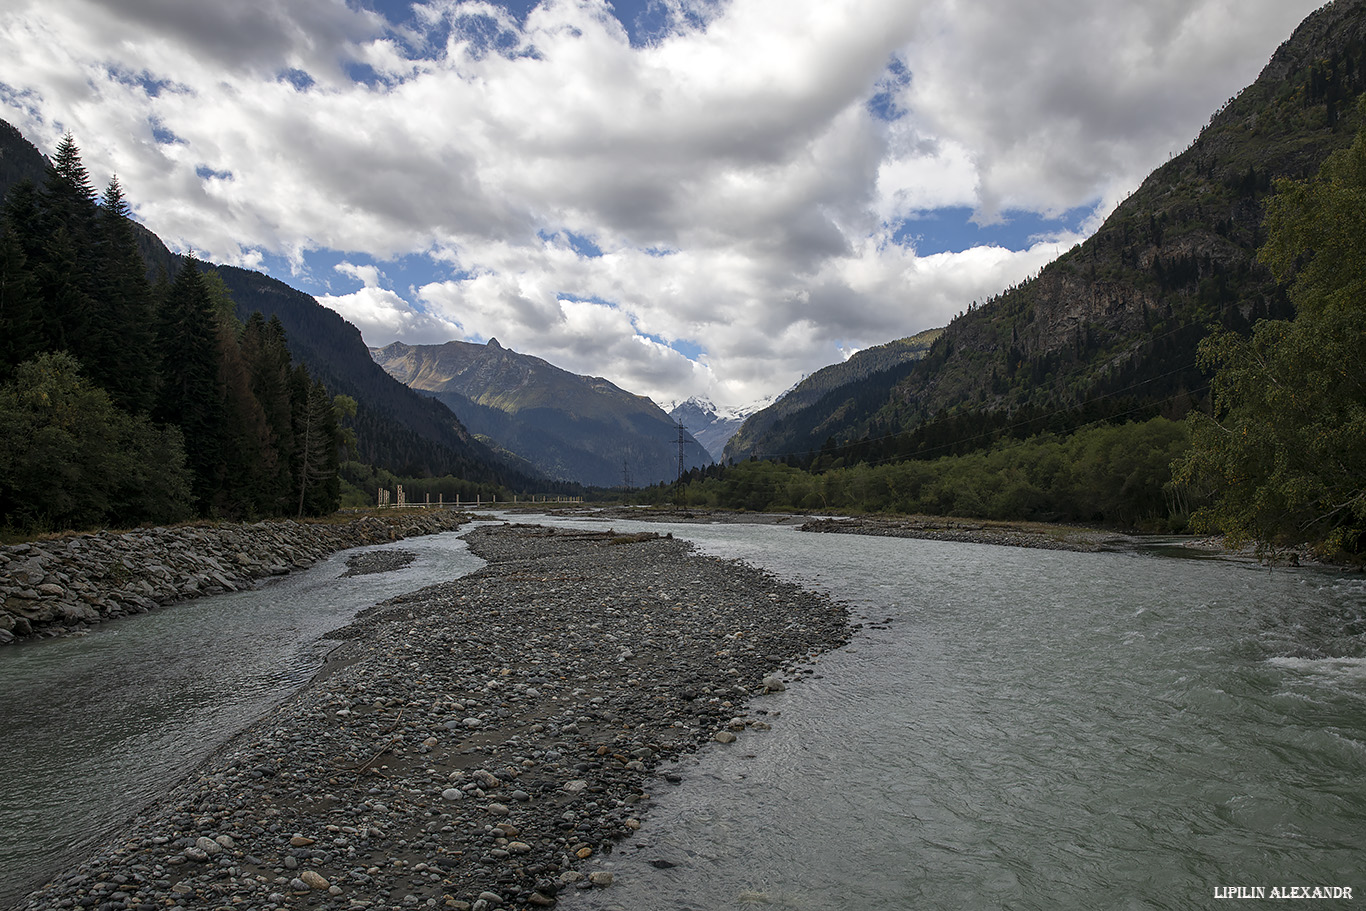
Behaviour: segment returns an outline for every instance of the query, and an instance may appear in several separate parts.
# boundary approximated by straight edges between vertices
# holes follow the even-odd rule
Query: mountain
[[[1357,102],[1366,84],[1366,0],[1335,0],[1309,16],[1280,47],[1254,83],[1220,109],[1186,150],[1153,172],[1106,220],[1096,234],[1044,268],[1036,277],[955,318],[919,362],[838,384],[807,415],[775,418],[774,408],[754,416],[731,442],[726,455],[799,453],[824,439],[889,445],[896,436],[928,428],[927,437],[976,438],[978,447],[990,445],[994,433],[1027,419],[1034,425],[1063,431],[1092,421],[1163,414],[1176,417],[1206,401],[1208,381],[1196,363],[1195,348],[1213,325],[1243,331],[1262,318],[1288,318],[1293,312],[1281,288],[1257,259],[1265,200],[1277,179],[1313,176],[1328,155],[1350,143],[1362,118]],[[888,457],[866,446],[861,458]]]
[[[602,378],[578,376],[535,357],[508,350],[491,338],[485,346],[455,340],[442,345],[412,346],[399,342],[370,351],[376,362],[393,377],[412,388],[430,394],[450,408],[472,432],[519,457],[551,477],[601,487],[621,486],[628,474],[633,487],[674,480],[678,473],[678,426],[648,397],[631,394]],[[687,468],[711,464],[706,449],[684,432],[684,463]]]
[[[220,274],[235,301],[238,317],[244,320],[257,309],[267,317],[278,316],[285,328],[290,353],[295,362],[305,364],[313,377],[321,378],[333,394],[346,394],[358,400],[357,415],[351,423],[356,431],[358,454],[363,461],[409,476],[452,474],[476,482],[501,483],[523,490],[544,486],[526,466],[511,467],[466,431],[449,409],[394,380],[373,362],[358,329],[308,295],[260,273],[233,267],[202,265]],[[49,167],[48,159],[10,124],[0,120],[0,199],[15,185],[27,179],[41,187]],[[176,274],[182,263],[151,230],[133,223],[137,243],[150,277]]]
[[[453,475],[472,481],[503,483],[522,490],[533,484],[530,472],[517,471],[469,433],[449,408],[393,379],[374,362],[358,329],[308,295],[261,273],[229,266],[215,266],[236,303],[239,319],[259,310],[268,318],[277,315],[285,326],[290,353],[326,384],[332,393],[352,396],[359,404],[353,424],[357,433],[357,448],[361,461],[389,468],[402,476]]]
[[[727,409],[719,408],[707,398],[692,397],[669,408],[668,414],[671,419],[682,424],[716,461],[722,461],[726,445],[749,416],[769,406],[775,400],[771,396],[746,406]]]
[[[47,156],[25,138],[19,130],[5,120],[0,120],[0,200],[4,199],[12,187],[26,180],[39,187],[44,183],[50,163]],[[149,278],[154,281],[162,272],[171,277],[179,267],[181,258],[170,252],[154,233],[139,223],[133,221],[133,228],[139,249],[147,265]]]
[[[27,179],[39,186],[45,178],[49,162],[47,158],[14,127],[7,122],[0,120],[0,200],[6,195],[11,187]]]
[[[885,395],[885,388],[905,376],[913,364],[923,358],[943,330],[930,329],[911,337],[860,350],[843,362],[828,366],[810,375],[767,407],[748,417],[725,445],[724,457],[738,461],[753,455],[802,454],[820,448],[846,415],[866,409]],[[871,403],[864,389],[873,389]]]

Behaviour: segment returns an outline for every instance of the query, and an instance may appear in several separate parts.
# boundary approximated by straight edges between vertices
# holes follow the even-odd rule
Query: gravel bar
[[[505,525],[476,528],[466,538],[488,565],[474,574],[377,604],[335,636],[345,640],[310,685],[224,747],[95,857],[29,896],[19,908],[168,909],[380,908],[527,909],[553,906],[566,889],[610,888],[612,876],[591,863],[643,824],[659,765],[699,748],[726,749],[769,728],[760,694],[782,688],[813,656],[847,642],[851,629],[843,606],[741,563],[706,557],[674,538]]]

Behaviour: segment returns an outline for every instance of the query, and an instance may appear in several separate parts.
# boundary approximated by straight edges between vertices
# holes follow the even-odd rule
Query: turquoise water
[[[825,657],[783,693],[756,699],[774,727],[680,763],[681,785],[660,784],[644,829],[601,863],[617,880],[610,889],[565,896],[568,909],[679,909],[1194,908],[1212,905],[1220,886],[1352,886],[1357,901],[1366,900],[1366,583],[1360,576],[1129,554],[1079,554],[895,539],[803,534],[784,527],[650,525],[696,541],[708,552],[741,559],[825,589],[848,604],[862,628],[849,646]],[[648,527],[616,521],[623,532]]]
[[[1211,906],[1220,887],[1338,886],[1366,901],[1366,587],[1361,576],[1139,554],[1077,554],[897,539],[803,534],[786,527],[659,525],[615,521],[618,531],[654,529],[694,540],[705,552],[742,559],[845,600],[860,628],[849,646],[824,656],[781,693],[757,698],[749,708],[773,725],[678,763],[681,785],[658,783],[644,829],[599,862],[617,877],[612,888],[560,895],[567,911],[709,911],[713,909],[1196,908]],[[87,637],[0,651],[0,783],[0,905],[16,898],[34,870],[55,868],[81,852],[312,675],[328,645],[318,639],[367,605],[477,567],[454,534],[392,544],[419,553],[419,561],[399,572],[340,580],[342,556],[256,592],[205,599],[106,626]]]
[[[481,565],[455,532],[349,551],[254,590],[201,598],[99,626],[86,636],[9,646],[0,651],[0,801],[0,908],[9,905],[69,860],[81,857],[239,730],[308,681],[335,643],[320,637],[346,624],[359,610],[393,596],[472,571]],[[385,549],[412,551],[418,559],[396,572],[342,578],[347,554]]]

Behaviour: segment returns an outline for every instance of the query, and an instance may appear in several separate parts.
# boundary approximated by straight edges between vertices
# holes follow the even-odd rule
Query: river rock
[[[453,529],[468,521],[469,516],[446,508],[361,516],[335,524],[281,521],[146,529],[121,533],[103,531],[0,548],[0,629],[9,630],[18,640],[32,635],[69,632],[90,624],[148,610],[183,599],[213,592],[242,590],[259,578],[287,572],[290,566],[306,567],[335,551]],[[18,619],[27,619],[29,626],[20,627]],[[392,564],[404,558],[385,559]]]
[[[124,876],[140,907],[446,909],[550,907],[563,889],[601,887],[611,880],[581,872],[646,823],[656,776],[688,753],[711,746],[713,734],[747,717],[745,703],[779,667],[790,673],[808,658],[849,639],[848,614],[830,599],[776,580],[753,567],[700,555],[681,541],[664,538],[618,541],[607,534],[506,525],[476,529],[465,538],[485,567],[468,576],[393,598],[368,609],[331,637],[340,642],[324,672],[221,749],[94,855],[18,905],[19,911],[115,907],[89,884]],[[478,728],[448,728],[444,721],[480,717]],[[221,849],[212,860],[198,845],[203,837]],[[171,892],[172,879],[194,886],[184,897]],[[635,656],[629,664],[615,661],[628,641]]]
[[[315,871],[311,870],[306,870],[299,875],[298,879],[302,881],[311,890],[316,890],[321,891],[329,889],[330,884],[327,879]]]

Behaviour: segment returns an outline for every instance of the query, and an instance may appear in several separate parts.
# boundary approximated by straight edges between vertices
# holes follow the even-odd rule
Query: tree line
[[[641,502],[755,510],[879,512],[1058,522],[1081,522],[1165,532],[1184,530],[1193,495],[1187,486],[1173,482],[1169,464],[1189,446],[1187,424],[1158,417],[1146,421],[1091,427],[1066,435],[1043,432],[1024,440],[1002,439],[989,448],[965,454],[872,463],[817,460],[808,470],[789,463],[757,460],[693,470],[681,490],[663,484],[638,493]]]
[[[1350,146],[1331,155],[1312,179],[1279,181],[1266,209],[1266,240],[1258,256],[1287,287],[1295,310],[1293,319],[1262,319],[1249,333],[1214,333],[1200,345],[1201,364],[1214,372],[1212,414],[1191,417],[1192,449],[1176,466],[1178,478],[1208,486],[1214,497],[1192,517],[1197,528],[1222,531],[1235,541],[1255,541],[1264,549],[1308,542],[1324,552],[1361,556],[1366,550],[1366,246],[1366,126]]]
[[[1186,417],[1144,415],[1145,408],[1116,399],[1095,414],[1020,408],[1006,416],[947,409],[910,432],[870,438],[779,462],[757,460],[691,472],[681,487],[661,485],[639,493],[640,501],[749,509],[874,511],[1095,523],[1152,530],[1224,533],[1231,545],[1253,542],[1264,552],[1304,545],[1327,557],[1359,561],[1366,552],[1366,244],[1366,130],[1363,126],[1352,145],[1331,155],[1314,178],[1278,180],[1268,201],[1258,258],[1285,290],[1294,311],[1288,319],[1266,310],[1250,327],[1210,325],[1198,347],[1199,366],[1209,378],[1210,399],[1199,406],[1188,396]],[[1070,432],[1055,425],[1078,417],[1101,422]],[[1119,423],[1127,413],[1149,418]]]
[[[354,411],[354,401],[330,394],[302,365],[291,364],[282,323],[255,313],[243,324],[221,279],[190,254],[174,273],[150,282],[123,190],[115,177],[98,199],[72,136],[65,136],[40,185],[27,180],[10,190],[0,214],[0,524],[18,529],[87,527],[173,521],[197,516],[235,519],[287,515],[320,515],[336,510],[339,497],[338,465],[349,435],[341,419]]]

